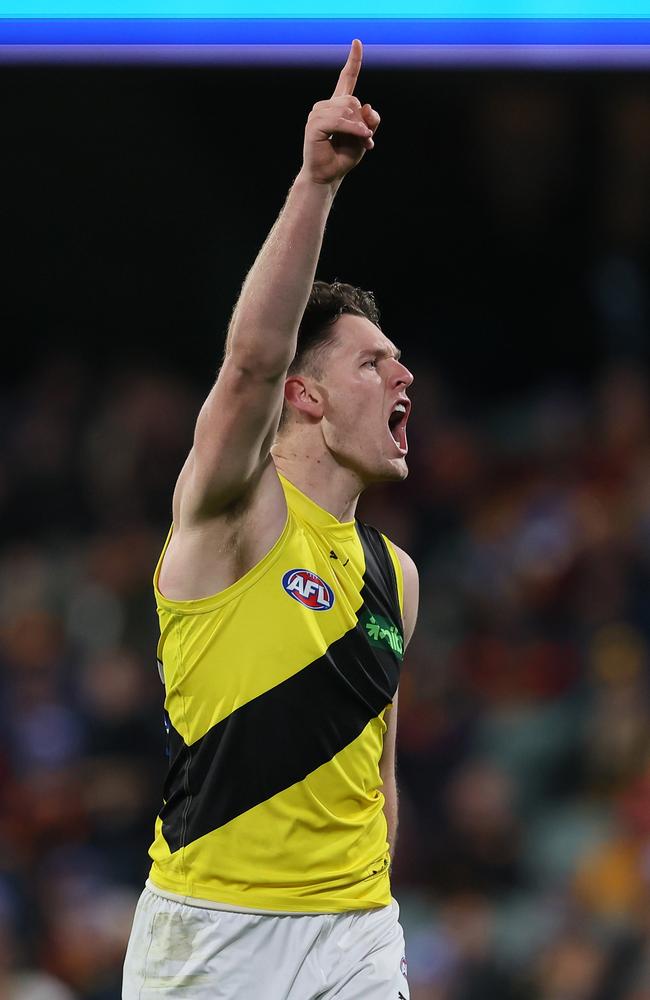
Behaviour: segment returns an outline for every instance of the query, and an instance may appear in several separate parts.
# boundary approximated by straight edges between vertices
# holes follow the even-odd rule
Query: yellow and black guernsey
[[[379,907],[390,903],[389,858],[379,765],[386,726],[384,717],[397,689],[403,649],[401,568],[391,543],[378,531],[358,521],[341,523],[282,478],[288,511],[285,529],[266,557],[240,580],[215,596],[189,601],[169,601],[157,590],[159,563],[154,580],[161,631],[158,653],[166,690],[165,707],[169,738],[169,771],[151,853],[151,882],[161,890],[246,910],[325,913]]]

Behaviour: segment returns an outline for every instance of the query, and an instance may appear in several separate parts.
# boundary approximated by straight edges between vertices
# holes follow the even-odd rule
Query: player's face
[[[356,471],[365,483],[403,479],[408,475],[406,426],[411,406],[406,393],[413,380],[412,374],[399,360],[399,352],[383,332],[365,317],[344,314],[336,323],[334,339],[329,348],[320,381],[325,397],[322,431],[327,447],[340,463]]]

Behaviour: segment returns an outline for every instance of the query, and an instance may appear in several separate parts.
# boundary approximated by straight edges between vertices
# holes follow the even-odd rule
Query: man
[[[353,95],[361,64],[361,43],[354,41],[332,98],[314,105],[306,126],[303,165],[284,206],[242,289],[231,323],[223,365],[197,420],[193,447],[178,480],[173,499],[173,525],[154,578],[161,630],[159,652],[170,743],[170,768],[151,852],[154,866],[137,910],[125,965],[124,999],[236,997],[240,1000],[397,1000],[408,997],[403,938],[389,884],[390,850],[395,841],[397,805],[394,769],[397,687],[403,648],[415,627],[418,577],[411,559],[376,531],[354,520],[357,499],[367,484],[406,477],[406,426],[412,377],[380,328],[373,296],[346,285],[313,283],[326,220],[342,178],[372,149],[380,115]]]

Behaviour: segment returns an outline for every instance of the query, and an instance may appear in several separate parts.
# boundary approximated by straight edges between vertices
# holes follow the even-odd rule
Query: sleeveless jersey
[[[384,717],[397,689],[403,646],[401,567],[390,541],[362,521],[340,522],[281,476],[288,509],[283,533],[265,557],[236,583],[212,597],[183,601],[167,600],[156,586],[163,555],[153,577],[161,632],[157,655],[165,686],[165,709],[169,748],[169,769],[150,854],[153,862],[149,879],[161,890],[244,909],[289,912],[335,912],[384,906],[390,904],[389,859],[379,764],[386,727]]]

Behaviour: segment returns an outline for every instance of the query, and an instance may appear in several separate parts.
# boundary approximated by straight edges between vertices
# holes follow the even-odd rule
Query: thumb
[[[370,104],[364,104],[361,109],[361,115],[368,128],[369,128],[374,132],[378,127],[381,121],[380,116],[376,110],[372,108]]]

